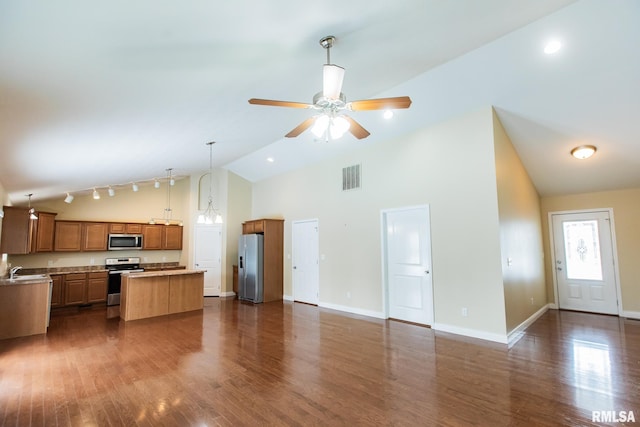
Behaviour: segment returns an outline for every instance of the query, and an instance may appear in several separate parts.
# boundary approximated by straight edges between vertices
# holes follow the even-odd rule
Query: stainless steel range
[[[121,274],[123,271],[134,272],[141,272],[145,270],[140,267],[140,257],[125,257],[121,258],[105,258],[105,265],[109,275],[108,278],[108,283],[107,306],[120,305],[121,279]]]

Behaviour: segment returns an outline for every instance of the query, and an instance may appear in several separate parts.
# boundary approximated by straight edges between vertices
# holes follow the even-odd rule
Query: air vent
[[[343,168],[342,173],[342,187],[343,191],[358,189],[361,187],[361,165],[357,164],[359,165],[355,165]]]

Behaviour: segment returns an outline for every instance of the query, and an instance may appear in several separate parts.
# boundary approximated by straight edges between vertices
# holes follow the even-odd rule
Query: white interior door
[[[195,241],[194,260],[195,268],[205,270],[204,279],[204,296],[220,296],[221,290],[221,277],[222,237],[222,227],[218,225],[197,225],[195,228]]]
[[[383,217],[387,293],[388,315],[392,318],[422,324],[432,324],[434,319],[433,298],[433,288],[431,266],[430,218],[428,206],[410,208],[385,211]]]
[[[608,314],[618,314],[617,289],[609,211],[594,212],[552,214],[552,233],[554,248],[554,264],[559,308]]]
[[[293,300],[317,305],[319,300],[319,245],[318,220],[309,220],[307,221],[296,221],[292,223],[293,281]]]

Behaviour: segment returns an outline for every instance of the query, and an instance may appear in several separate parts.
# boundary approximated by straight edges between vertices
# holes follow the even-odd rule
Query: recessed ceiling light
[[[549,55],[553,54],[557,52],[561,49],[562,45],[560,41],[556,40],[552,40],[545,45],[544,49],[544,53]]]
[[[273,157],[269,157],[265,160],[268,162],[273,163],[275,161]]]
[[[575,148],[571,150],[571,155],[578,159],[586,159],[592,156],[596,151],[596,147],[592,145],[584,145]]]

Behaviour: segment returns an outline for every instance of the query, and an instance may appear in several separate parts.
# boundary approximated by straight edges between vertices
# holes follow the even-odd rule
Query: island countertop
[[[159,277],[181,275],[194,274],[205,273],[206,270],[193,270],[183,269],[181,270],[166,270],[158,271],[132,272],[122,271],[122,275],[125,275],[131,278],[148,277]]]

